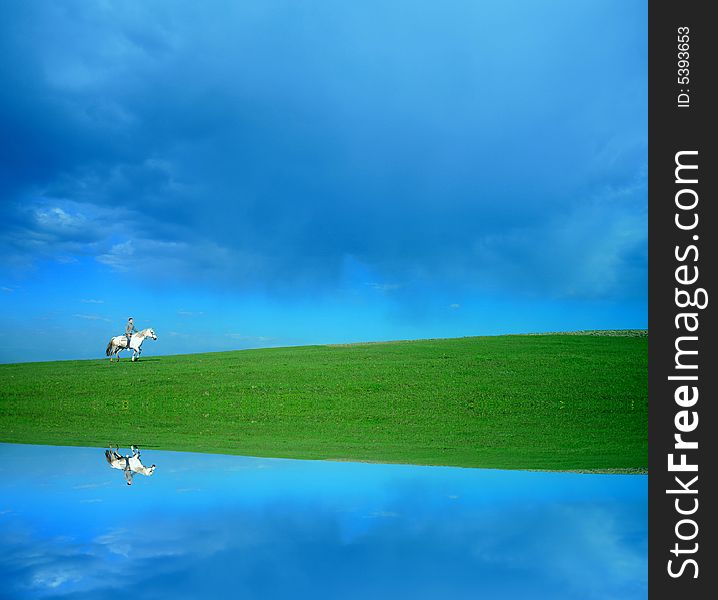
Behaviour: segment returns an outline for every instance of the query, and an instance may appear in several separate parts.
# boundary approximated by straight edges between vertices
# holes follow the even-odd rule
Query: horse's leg
[[[119,446],[116,446],[116,448],[113,448],[113,446],[110,442],[109,447],[109,451],[114,461],[118,458],[118,454]]]

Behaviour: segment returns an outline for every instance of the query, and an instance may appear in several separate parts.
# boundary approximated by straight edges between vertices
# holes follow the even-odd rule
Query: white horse
[[[111,362],[113,355],[117,357],[117,361],[119,361],[119,352],[127,349],[133,351],[132,358],[132,362],[139,358],[141,351],[141,347],[144,340],[149,337],[154,340],[158,340],[153,328],[148,328],[132,334],[128,348],[127,337],[123,335],[113,337],[108,344],[106,351],[106,355],[110,357]]]
[[[155,468],[154,463],[149,467],[144,466],[141,461],[139,448],[135,446],[131,446],[132,456],[128,455],[122,456],[119,452],[119,447],[114,448],[110,443],[108,450],[105,450],[105,456],[107,461],[111,468],[122,470],[127,481],[127,485],[131,485],[134,472],[149,476],[153,475]]]

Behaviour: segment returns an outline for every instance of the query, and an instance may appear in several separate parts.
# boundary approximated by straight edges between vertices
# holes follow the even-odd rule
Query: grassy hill
[[[140,362],[99,360],[0,365],[0,442],[102,446],[111,441],[126,446],[292,458],[341,459],[502,468],[588,470],[645,470],[647,466],[647,337],[633,332],[629,335],[522,335],[330,346],[314,346],[143,358]]]

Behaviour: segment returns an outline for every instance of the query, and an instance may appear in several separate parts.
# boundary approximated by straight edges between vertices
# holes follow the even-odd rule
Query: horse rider
[[[130,457],[126,455],[126,456],[122,457],[125,463],[124,465],[123,472],[128,485],[132,485],[133,475],[130,465],[129,461]]]
[[[131,335],[137,331],[134,325],[134,321],[131,316],[128,320],[126,327],[125,335],[127,339],[127,347],[130,348]]]
[[[132,455],[120,455],[118,446],[116,449],[110,444],[109,449],[105,450],[105,457],[111,468],[122,470],[128,485],[132,485],[134,474],[137,472],[147,476],[153,475],[155,468],[154,463],[149,467],[144,466],[140,459],[140,452],[139,448],[131,445]]]

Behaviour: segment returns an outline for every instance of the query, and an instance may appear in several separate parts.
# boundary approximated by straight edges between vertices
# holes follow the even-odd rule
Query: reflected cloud
[[[155,451],[156,459],[183,468],[177,474],[168,469],[148,487],[102,486],[93,489],[93,498],[82,498],[82,483],[68,489],[62,478],[52,482],[53,489],[69,491],[53,495],[54,515],[47,515],[46,496],[37,481],[13,488],[0,481],[0,491],[12,511],[0,520],[0,574],[9,598],[36,596],[48,598],[194,598],[198,597],[299,598],[586,598],[590,600],[645,598],[647,577],[647,478],[643,476],[604,476],[563,473],[526,473],[389,465],[260,459]],[[96,467],[83,476],[90,479],[107,466],[97,463],[97,449],[61,449],[74,456],[77,473],[88,463]],[[44,454],[57,450],[0,446],[5,458],[33,452],[42,470]],[[9,480],[27,473],[33,461],[26,459],[6,476]],[[230,469],[260,463],[269,469]],[[183,486],[190,470],[197,486]]]
[[[100,487],[105,487],[111,484],[107,482],[97,482],[82,484],[73,485],[73,489],[77,490],[88,489],[92,489]]]
[[[392,589],[411,597],[480,597],[485,594],[507,597],[506,586],[520,597],[642,598],[645,593],[646,562],[644,548],[632,545],[624,519],[611,519],[603,508],[558,507],[547,515],[540,509],[515,512],[492,511],[477,519],[463,519],[448,527],[436,519],[409,521],[398,519],[374,519],[375,525],[349,542],[342,539],[339,519],[325,512],[241,511],[178,521],[159,518],[151,527],[137,523],[96,538],[84,552],[70,540],[43,542],[31,538],[24,540],[24,551],[20,553],[27,560],[20,585],[43,590],[47,597],[83,590],[104,597],[115,592],[132,598],[169,597],[222,597],[239,588],[246,597],[393,597]],[[43,560],[29,561],[42,548]],[[117,558],[96,563],[96,558],[103,555]],[[68,570],[70,557],[77,561]]]
[[[369,515],[369,517],[384,518],[394,518],[399,516],[399,514],[395,512],[389,511],[375,511]]]

